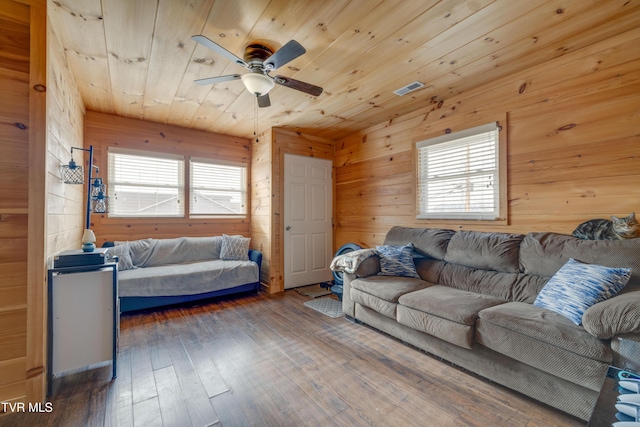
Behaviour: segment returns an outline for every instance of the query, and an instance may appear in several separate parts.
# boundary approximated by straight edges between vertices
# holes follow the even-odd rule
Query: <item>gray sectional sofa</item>
[[[380,275],[380,256],[375,250],[365,249],[346,254],[332,263],[332,268],[344,271],[343,311],[349,316],[427,352],[584,420],[589,419],[609,364],[620,366],[629,355],[620,353],[621,340],[640,341],[640,239],[624,241],[587,241],[564,235],[551,233],[514,234],[394,227],[386,234],[385,245],[413,245],[414,261],[419,278]],[[580,325],[553,311],[532,304],[548,280],[571,258],[592,264],[631,268],[631,279],[618,295],[592,306],[585,312]]]
[[[223,236],[211,237],[184,237],[169,239],[147,239],[124,242],[107,242],[104,246],[111,247],[109,253],[119,257],[118,266],[118,278],[120,302],[120,311],[124,312],[185,302],[243,292],[256,291],[260,288],[259,276],[262,258],[261,252],[247,248],[241,256],[224,257],[223,248]]]

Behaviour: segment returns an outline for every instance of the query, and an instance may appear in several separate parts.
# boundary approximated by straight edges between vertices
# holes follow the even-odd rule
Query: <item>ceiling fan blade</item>
[[[267,71],[275,70],[280,67],[302,55],[306,52],[305,48],[296,41],[295,40],[291,40],[272,55],[264,61],[264,66]]]
[[[271,106],[270,99],[268,93],[267,94],[260,96],[257,97],[258,105],[261,108],[267,107]]]
[[[319,96],[323,91],[322,87],[317,86],[304,82],[287,77],[281,76],[276,76],[274,79],[275,83],[280,85],[294,89],[314,96]]]
[[[195,35],[191,37],[195,41],[219,54],[236,63],[246,68],[248,67],[247,63],[242,59],[238,57],[224,48],[203,35]]]
[[[200,85],[208,85],[227,81],[240,79],[242,75],[238,74],[234,74],[232,75],[227,75],[208,78],[206,78],[195,80],[195,84],[196,83]]]

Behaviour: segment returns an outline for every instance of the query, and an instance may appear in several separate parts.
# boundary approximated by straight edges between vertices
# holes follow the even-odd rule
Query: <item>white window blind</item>
[[[108,190],[110,198],[110,211],[109,216],[118,217],[177,217],[184,216],[184,158],[180,156],[134,150],[110,148],[108,154]]]
[[[500,214],[499,167],[499,134],[496,122],[423,141],[416,144],[417,154],[417,219],[469,219],[496,220]]]
[[[201,215],[206,216],[224,216],[247,215],[247,170],[246,165],[239,163],[228,163],[214,162],[210,160],[193,158],[190,163],[190,215],[195,216]]]

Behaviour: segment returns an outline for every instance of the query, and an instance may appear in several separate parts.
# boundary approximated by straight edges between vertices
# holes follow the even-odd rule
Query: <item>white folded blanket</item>
[[[345,253],[334,258],[331,263],[330,267],[332,271],[337,271],[349,273],[355,273],[359,266],[365,259],[378,254],[377,250],[369,248]]]

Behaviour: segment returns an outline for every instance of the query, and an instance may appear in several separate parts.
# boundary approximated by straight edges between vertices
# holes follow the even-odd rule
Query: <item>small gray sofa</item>
[[[124,242],[107,242],[104,246],[111,247],[109,253],[118,257],[118,279],[120,302],[120,311],[124,312],[185,302],[232,294],[259,290],[262,255],[259,251],[248,249],[246,259],[221,259],[223,236],[211,237],[184,237],[169,239],[147,239]]]
[[[346,315],[445,360],[584,420],[589,419],[609,365],[624,366],[626,354],[620,350],[626,340],[640,342],[640,239],[621,241],[588,241],[553,233],[530,233],[526,235],[438,229],[393,227],[386,235],[384,245],[405,245],[412,242],[414,249],[414,261],[419,278],[380,275],[380,259],[371,248],[345,254],[349,268],[332,267],[344,273],[343,309]],[[593,264],[632,269],[630,281],[617,296],[593,305],[584,314],[581,326],[558,313],[533,305],[537,295],[547,282],[570,258]]]

